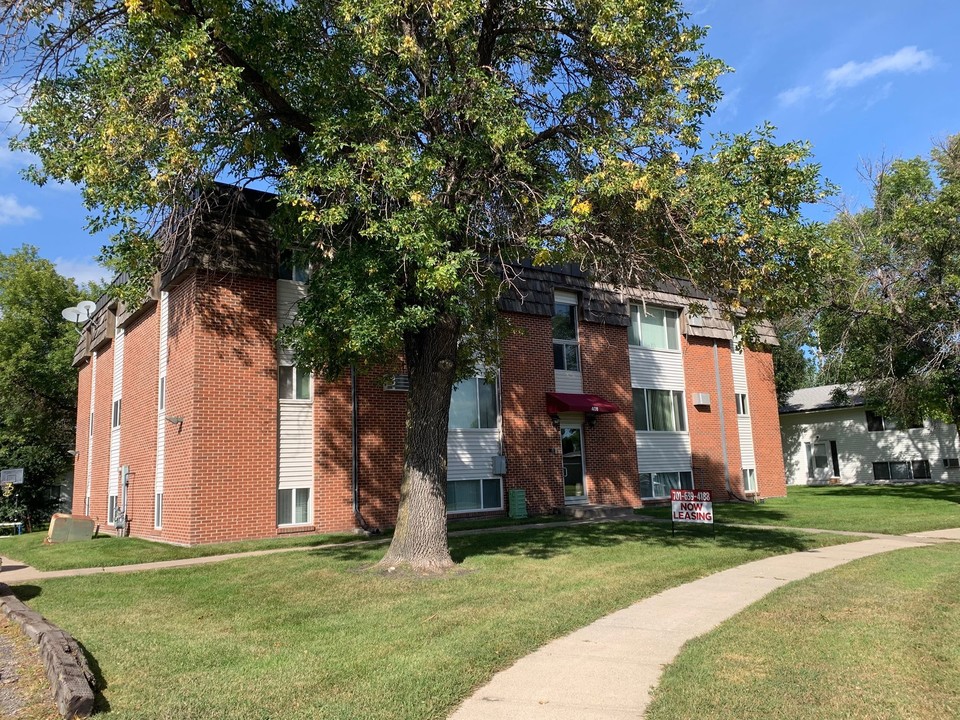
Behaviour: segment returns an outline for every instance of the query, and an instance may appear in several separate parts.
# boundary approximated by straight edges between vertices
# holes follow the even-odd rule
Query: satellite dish
[[[96,303],[92,301],[86,300],[78,303],[77,308],[85,315],[85,319],[89,319],[89,318],[93,313],[96,308]]]
[[[62,317],[69,322],[78,323],[84,317],[84,313],[77,307],[69,307],[62,310]]]

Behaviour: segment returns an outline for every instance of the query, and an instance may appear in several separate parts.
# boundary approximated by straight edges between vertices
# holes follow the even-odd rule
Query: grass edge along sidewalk
[[[364,718],[387,720],[441,718],[494,673],[551,640],[664,589],[761,557],[848,541],[844,538],[769,530],[731,529],[722,536],[673,538],[662,525],[622,522],[454,537],[450,545],[462,571],[442,579],[398,578],[356,571],[379,560],[383,547],[357,546],[259,557],[169,571],[46,580],[17,588],[35,609],[74,634],[98,664],[106,685],[99,705],[118,720],[137,718]]]
[[[960,598],[955,591],[960,582],[960,543],[952,543],[918,548],[910,548],[862,559],[780,588],[716,629],[688,643],[674,663],[667,668],[645,717],[651,720],[691,717],[718,720],[734,717],[766,717],[793,720],[816,717],[874,718],[917,718],[951,720],[960,716]]]
[[[769,498],[759,503],[730,502],[713,504],[715,522],[722,525],[736,524],[818,529],[899,535],[924,531],[960,527],[960,484],[897,484],[877,486],[832,486],[816,487],[788,486],[786,498]],[[638,513],[655,518],[669,520],[671,511],[668,507],[642,508]]]

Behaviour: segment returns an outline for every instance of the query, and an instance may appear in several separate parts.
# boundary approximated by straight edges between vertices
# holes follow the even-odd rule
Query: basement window
[[[664,499],[669,498],[671,489],[693,490],[694,486],[692,472],[688,471],[675,472],[640,473],[640,483],[641,499]]]
[[[311,489],[307,487],[301,488],[282,488],[278,489],[277,522],[278,526],[305,524],[309,523],[310,519],[309,509]]]
[[[447,510],[450,514],[462,512],[503,510],[501,480],[497,478],[457,480],[447,482]]]

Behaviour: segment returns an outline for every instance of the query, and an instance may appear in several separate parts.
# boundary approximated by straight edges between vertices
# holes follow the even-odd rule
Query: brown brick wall
[[[73,470],[74,483],[71,510],[73,514],[80,515],[84,513],[88,459],[89,433],[90,393],[93,373],[90,360],[87,360],[78,370],[77,422],[74,447],[78,454],[74,457]]]
[[[591,503],[640,506],[639,481],[627,333],[626,327],[580,322],[580,343],[583,389],[585,393],[596,394],[618,405],[621,412],[601,415],[595,428],[584,427],[584,451],[588,482],[588,496]]]
[[[97,519],[102,529],[107,530],[107,493],[110,470],[109,466],[113,380],[113,369],[114,349],[112,343],[98,350],[96,374],[96,385],[94,405],[94,427],[91,482],[91,492],[90,515]]]
[[[744,351],[750,402],[759,494],[764,497],[778,497],[786,495],[786,482],[778,410],[773,372],[772,355],[768,352],[745,349]]]

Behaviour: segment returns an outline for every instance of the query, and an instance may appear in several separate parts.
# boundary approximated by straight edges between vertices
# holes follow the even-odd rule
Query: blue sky
[[[841,200],[854,207],[869,201],[869,192],[859,175],[865,161],[926,155],[932,144],[960,131],[960,46],[955,40],[960,23],[960,3],[955,0],[690,0],[685,4],[695,23],[710,26],[705,49],[736,70],[721,81],[726,96],[705,129],[709,132],[742,132],[768,120],[778,127],[779,140],[807,139],[812,143],[815,160],[822,165],[824,176],[842,188]],[[81,281],[103,276],[94,259],[106,238],[90,236],[84,229],[85,215],[77,189],[70,187],[34,187],[18,177],[28,158],[9,152],[4,141],[0,145],[0,252],[6,253],[26,242],[38,246],[41,255],[55,262],[62,273]],[[0,105],[0,135],[12,113],[11,105]],[[817,219],[829,219],[831,208],[815,211]]]

